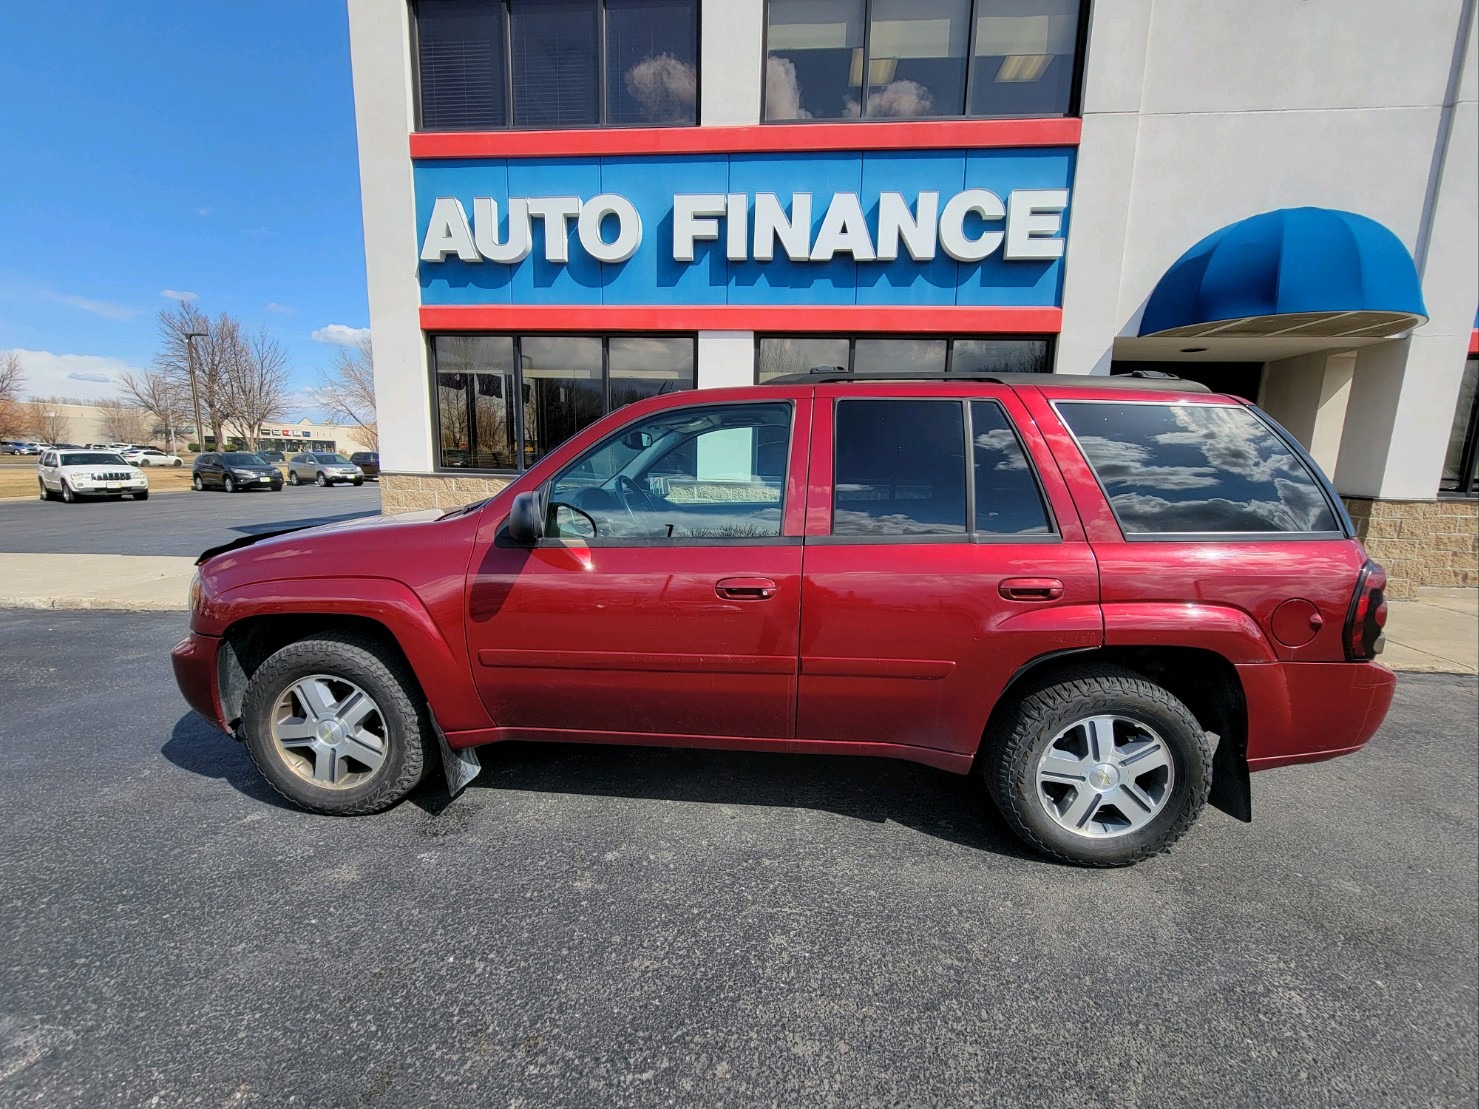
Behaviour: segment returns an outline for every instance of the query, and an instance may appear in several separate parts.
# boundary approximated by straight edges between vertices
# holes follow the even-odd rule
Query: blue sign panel
[[[414,167],[422,301],[428,305],[691,305],[1058,306],[1061,298],[1064,241],[1068,233],[1075,152],[1072,148],[800,153],[420,161]]]

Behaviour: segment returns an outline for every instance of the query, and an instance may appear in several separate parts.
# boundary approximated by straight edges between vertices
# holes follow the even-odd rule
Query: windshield
[[[321,453],[316,456],[320,462],[335,464],[349,464],[349,460],[337,453],[331,454],[323,454]]]
[[[60,455],[59,464],[64,466],[85,465],[111,465],[126,466],[127,464],[120,455],[115,453],[93,452],[64,452]]]
[[[224,462],[230,465],[265,465],[264,460],[254,453],[238,452],[231,452],[222,456]]]

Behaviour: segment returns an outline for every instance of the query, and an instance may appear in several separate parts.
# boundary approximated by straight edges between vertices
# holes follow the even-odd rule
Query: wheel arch
[[[1228,658],[1210,649],[1155,645],[1121,645],[1051,652],[1031,660],[1014,673],[994,705],[982,734],[982,749],[992,729],[1020,699],[1049,684],[1066,672],[1097,664],[1118,666],[1131,670],[1163,688],[1183,702],[1205,730],[1219,737],[1214,755],[1212,784],[1209,803],[1241,821],[1251,822],[1251,793],[1247,755],[1248,722],[1246,693],[1236,668]]]

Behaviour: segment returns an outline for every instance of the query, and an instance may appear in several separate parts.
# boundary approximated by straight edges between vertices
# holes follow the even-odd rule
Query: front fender
[[[420,597],[405,584],[391,579],[360,577],[337,577],[318,579],[287,579],[252,582],[209,597],[197,611],[193,626],[199,633],[224,637],[232,626],[252,617],[314,616],[367,618],[386,628],[402,649],[441,727],[448,732],[490,726],[491,722],[474,685],[460,623],[454,636],[445,636]]]

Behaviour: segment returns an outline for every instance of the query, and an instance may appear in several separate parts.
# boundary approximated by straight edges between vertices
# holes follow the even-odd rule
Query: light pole
[[[206,337],[206,333],[196,332],[186,333],[185,339],[187,346],[187,364],[191,390],[198,449],[200,453],[204,453],[204,438],[198,393],[193,340]]]

